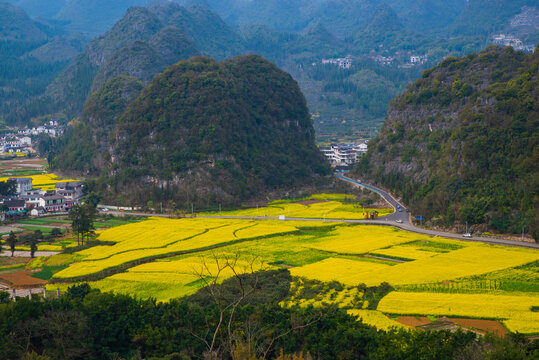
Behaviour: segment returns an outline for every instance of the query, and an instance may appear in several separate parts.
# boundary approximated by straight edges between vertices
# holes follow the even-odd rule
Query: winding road
[[[340,222],[370,225],[393,226],[411,232],[435,237],[436,236],[464,241],[479,242],[497,245],[535,249],[539,249],[539,243],[515,241],[503,239],[496,239],[476,236],[468,238],[458,234],[444,232],[420,228],[412,224],[409,213],[404,206],[400,203],[389,193],[372,185],[366,184],[347,177],[343,175],[335,175],[335,177],[341,180],[362,188],[366,188],[377,193],[396,210],[393,214],[387,215],[376,220],[366,220],[362,219],[354,220],[346,219],[342,220],[338,219],[302,218],[286,217],[283,221],[309,221]],[[145,217],[161,217],[170,218],[171,216],[167,214],[153,214],[137,212],[123,212],[110,210],[105,213],[117,216],[123,216],[127,215]],[[243,219],[249,220],[280,219],[276,217],[229,216],[213,216],[196,214],[196,217],[201,218]],[[399,205],[402,211],[398,211]]]
[[[470,238],[457,234],[425,229],[416,226],[411,223],[409,214],[403,205],[398,202],[392,195],[385,191],[378,188],[347,177],[342,175],[334,175],[339,179],[360,187],[369,189],[377,193],[396,209],[398,205],[404,210],[401,212],[397,211],[378,220],[372,220],[348,221],[380,225],[389,225],[397,227],[404,230],[421,234],[432,236],[436,236],[466,241],[481,242],[491,244],[526,248],[539,249],[539,243],[524,242],[502,239],[497,239],[475,236]],[[398,223],[397,220],[402,221],[402,223]]]

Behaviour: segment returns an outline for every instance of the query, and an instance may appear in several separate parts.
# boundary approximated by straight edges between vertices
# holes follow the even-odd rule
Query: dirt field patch
[[[14,159],[10,160],[0,161],[0,170],[4,171],[11,170],[34,170],[44,168],[46,165],[46,160],[33,158],[31,159]]]
[[[492,320],[472,319],[450,318],[442,318],[445,320],[450,321],[454,323],[464,327],[483,331],[493,333],[497,335],[502,337],[509,333],[507,330],[500,322]]]
[[[24,289],[42,286],[48,283],[47,281],[36,278],[29,276],[33,273],[30,271],[20,271],[11,273],[0,274],[0,283],[15,289]]]
[[[405,316],[400,316],[397,318],[397,322],[411,327],[415,327],[425,325],[431,323],[431,319],[430,321],[427,317],[406,316]]]
[[[502,337],[509,333],[507,330],[500,322],[492,320],[473,319],[463,318],[449,318],[443,317],[439,319],[442,322],[449,322],[468,329],[479,331],[482,333],[490,332]],[[419,327],[430,324],[433,322],[426,317],[412,316],[400,316],[396,319],[400,323],[412,327]]]

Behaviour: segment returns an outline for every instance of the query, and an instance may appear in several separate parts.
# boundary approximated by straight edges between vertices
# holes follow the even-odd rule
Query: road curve
[[[501,239],[495,239],[483,237],[464,238],[462,235],[425,229],[417,227],[411,223],[409,214],[404,206],[400,203],[389,193],[374,186],[357,181],[341,175],[334,175],[338,178],[363,188],[367,188],[377,193],[393,207],[396,211],[392,214],[373,220],[364,220],[360,219],[356,220],[329,219],[311,218],[301,218],[285,217],[285,221],[312,221],[333,222],[371,225],[392,226],[407,231],[435,237],[436,236],[464,241],[479,242],[497,245],[535,249],[539,249],[539,243],[523,242]],[[123,216],[128,215],[140,217],[152,217],[175,218],[168,214],[154,214],[138,212],[129,212],[114,211],[102,212],[118,216]],[[229,216],[213,216],[196,214],[196,217],[201,218],[241,219],[248,220],[269,220],[267,219],[280,220],[276,217]],[[397,205],[404,210],[401,212],[397,211]],[[402,223],[396,221],[401,219]]]
[[[351,222],[366,223],[374,225],[390,225],[408,231],[431,236],[436,236],[464,241],[480,242],[490,244],[537,249],[539,249],[539,243],[524,242],[502,239],[495,239],[484,237],[478,237],[466,238],[459,234],[450,233],[425,229],[417,227],[410,222],[410,217],[406,211],[398,212],[384,217],[377,220],[372,220],[368,221],[364,220],[356,221],[348,221]],[[398,202],[392,195],[385,191],[374,186],[366,184],[344,176],[335,174],[335,177],[342,180],[363,188],[366,188],[377,193],[392,206],[396,208],[398,205],[405,209],[403,205]],[[402,220],[402,223],[396,223],[397,218],[398,219]]]

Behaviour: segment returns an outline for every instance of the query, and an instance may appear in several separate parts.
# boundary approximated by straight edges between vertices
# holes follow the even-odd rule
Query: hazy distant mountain
[[[8,41],[12,40],[34,42],[46,41],[48,37],[46,33],[40,29],[36,23],[30,19],[28,15],[21,9],[4,2],[0,2],[0,40]]]
[[[356,49],[364,52],[368,52],[372,50],[379,50],[386,51],[390,54],[394,54],[397,50],[415,50],[428,41],[425,36],[412,30],[407,29],[402,23],[394,10],[388,5],[384,3],[379,6],[375,11],[374,15],[363,25],[359,27],[353,38]]]
[[[446,29],[454,35],[491,35],[495,33],[506,29],[510,27],[510,23],[512,18],[522,12],[524,6],[539,8],[538,0],[468,0],[462,11],[452,24]],[[535,28],[539,27],[539,18],[534,18]]]
[[[28,14],[32,17],[38,17],[45,18],[49,19],[54,17],[66,4],[67,0],[5,0],[24,10]]]
[[[23,10],[5,2],[0,2],[0,121],[9,124],[24,122],[28,119],[26,115],[28,111],[37,111],[37,107],[30,103],[35,97],[43,93],[48,84],[58,75],[70,60],[80,52],[85,42],[84,38],[63,35],[56,27],[31,19]],[[39,110],[43,111],[39,105]]]
[[[172,2],[163,6],[143,7],[131,7],[125,14],[107,33],[94,39],[87,47],[49,87],[45,96],[55,105],[56,111],[63,111],[72,115],[80,114],[84,103],[90,93],[97,90],[107,81],[119,75],[131,76],[147,84],[155,74],[163,71],[168,65],[201,53],[220,59],[241,52],[243,48],[240,37],[213,13],[205,7],[195,6],[186,9]]]
[[[62,20],[67,22],[66,28],[70,31],[87,33],[95,36],[103,33],[111,28],[124,14],[127,9],[132,6],[142,6],[146,4],[146,0],[66,0],[65,4],[54,17],[56,20]]]
[[[316,24],[322,24],[338,38],[343,38],[351,34],[356,27],[368,19],[373,13],[380,0],[291,0],[287,1],[277,0],[200,0],[199,3],[205,4],[218,13],[227,23],[238,26],[255,25],[267,25],[275,30],[285,32],[303,32]],[[188,1],[186,0],[177,0],[180,4]],[[189,2],[198,2],[195,0],[188,0]]]
[[[386,0],[386,3],[390,5],[399,17],[404,25],[410,29],[420,32],[431,33],[439,30],[452,23],[464,8],[469,0]]]
[[[25,10],[30,16],[59,21],[67,32],[79,32],[93,36],[99,35],[110,29],[123,15],[130,6],[146,5],[147,0],[43,0],[7,0],[11,3]]]

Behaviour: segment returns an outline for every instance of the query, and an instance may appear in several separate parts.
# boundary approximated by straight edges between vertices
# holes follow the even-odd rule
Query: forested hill
[[[91,123],[76,135],[62,141],[56,154],[51,155],[51,165],[63,171],[76,170],[93,173],[102,177],[96,186],[102,190],[108,189],[108,196],[124,199],[127,203],[144,204],[149,200],[173,200],[182,205],[192,202],[202,204],[235,203],[274,189],[289,188],[306,181],[310,182],[329,171],[324,159],[314,144],[314,130],[304,97],[292,77],[257,55],[239,56],[220,63],[206,57],[198,57],[173,65],[154,79],[118,118],[109,137],[95,129],[110,125],[110,118],[114,118],[116,100],[112,100],[111,114],[103,113],[99,106],[87,105],[84,117]],[[126,85],[133,90],[132,82],[124,80],[106,84],[111,95],[96,93],[91,99],[98,104],[105,99],[117,99]],[[85,168],[85,151],[78,152],[79,156],[73,156],[75,144],[91,144],[97,137],[102,145],[94,141],[92,151],[105,162],[93,162],[91,168]]]
[[[406,91],[393,101],[380,134],[370,145],[368,154],[360,166],[360,172],[402,196],[415,215],[423,215],[435,225],[450,225],[456,222],[474,224],[486,224],[502,232],[521,232],[523,225],[526,232],[538,232],[539,210],[539,52],[527,55],[508,48],[492,47],[483,52],[471,54],[462,58],[449,57],[435,68],[425,71],[421,79],[408,86]]]

